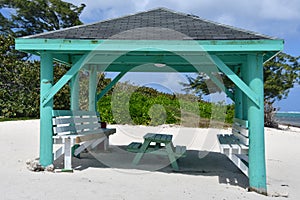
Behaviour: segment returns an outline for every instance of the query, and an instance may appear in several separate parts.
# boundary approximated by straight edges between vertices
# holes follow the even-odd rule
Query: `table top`
[[[172,137],[174,136],[167,134],[161,134],[151,133],[147,133],[144,137],[145,140],[149,140],[155,142],[167,143],[172,141]]]

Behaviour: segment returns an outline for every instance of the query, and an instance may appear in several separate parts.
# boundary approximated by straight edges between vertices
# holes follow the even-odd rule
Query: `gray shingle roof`
[[[274,38],[249,31],[236,28],[217,23],[202,19],[196,16],[192,15],[175,12],[164,8],[159,8],[152,10],[138,13],[118,18],[102,21],[95,23],[73,27],[26,37],[27,38],[61,39],[98,39],[141,40],[187,40],[191,39],[198,40],[246,40],[269,39],[274,39]]]

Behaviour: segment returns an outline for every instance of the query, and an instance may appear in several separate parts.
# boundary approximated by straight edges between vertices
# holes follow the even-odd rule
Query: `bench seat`
[[[55,151],[53,156],[55,160],[64,154],[64,171],[72,171],[72,155],[78,157],[81,152],[88,148],[92,149],[101,144],[103,144],[103,149],[106,150],[109,144],[109,136],[115,133],[117,129],[102,128],[97,113],[92,111],[81,111],[59,110],[53,110],[53,140],[54,144],[62,144],[62,146]]]
[[[247,177],[248,175],[248,164],[249,138],[248,125],[248,121],[243,120],[239,119],[234,119],[234,123],[232,129],[232,133],[230,134],[218,134],[217,137],[219,144],[221,154],[222,153],[226,155]]]

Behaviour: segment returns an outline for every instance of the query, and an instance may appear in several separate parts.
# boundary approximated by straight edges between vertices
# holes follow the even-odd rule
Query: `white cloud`
[[[84,3],[87,5],[81,16],[82,21],[86,22],[93,22],[122,16],[159,7],[165,7],[179,12],[195,14],[202,18],[222,23],[241,28],[285,39],[288,41],[295,40],[289,38],[296,38],[299,44],[300,26],[300,5],[299,0],[253,0],[249,1],[233,0],[196,0],[186,0],[182,1],[174,0],[115,0],[106,1],[85,0],[64,0],[77,5]],[[295,55],[300,55],[300,50],[293,50]],[[285,44],[292,47],[294,45],[289,42]]]

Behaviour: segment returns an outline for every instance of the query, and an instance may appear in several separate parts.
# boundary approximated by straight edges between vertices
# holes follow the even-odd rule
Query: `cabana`
[[[164,8],[159,8],[152,10],[105,21],[63,29],[16,39],[16,49],[40,56],[41,64],[40,78],[41,82],[40,99],[40,162],[42,166],[47,166],[53,163],[52,115],[53,109],[53,96],[65,85],[70,83],[71,93],[71,101],[70,110],[79,110],[78,83],[78,72],[82,69],[88,70],[90,74],[89,83],[89,110],[94,111],[98,100],[117,83],[120,78],[129,71],[152,72],[169,72],[171,67],[175,72],[205,72],[213,81],[219,87],[235,102],[235,118],[249,121],[249,184],[252,189],[260,193],[267,193],[266,182],[265,148],[264,129],[264,110],[263,63],[270,59],[283,49],[283,40],[278,39],[267,36],[201,19],[197,16],[175,12]],[[119,72],[118,76],[100,94],[96,94],[97,73],[102,71],[111,72]],[[70,69],[58,82],[53,82],[53,60],[70,65]],[[234,93],[226,89],[220,79],[216,78],[216,73],[210,69],[214,66],[231,80],[235,85]],[[146,63],[152,63],[153,67],[147,67],[135,68]]]

